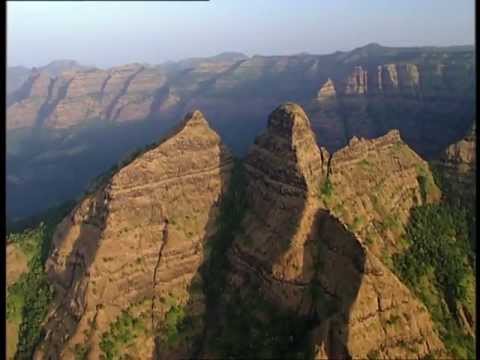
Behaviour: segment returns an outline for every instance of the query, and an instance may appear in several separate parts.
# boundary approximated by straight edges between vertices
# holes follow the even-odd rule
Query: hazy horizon
[[[426,0],[419,3],[409,0],[392,6],[388,1],[373,0],[367,4],[352,0],[342,0],[326,4],[311,0],[299,3],[269,0],[258,3],[252,8],[242,2],[212,0],[204,2],[7,2],[7,66],[43,66],[55,60],[70,59],[85,65],[91,65],[103,68],[137,62],[155,64],[197,57],[207,57],[226,52],[241,52],[248,56],[259,55],[289,55],[301,53],[328,54],[337,51],[348,51],[372,43],[390,47],[475,45],[474,17],[475,1],[465,0],[454,3],[443,0]]]

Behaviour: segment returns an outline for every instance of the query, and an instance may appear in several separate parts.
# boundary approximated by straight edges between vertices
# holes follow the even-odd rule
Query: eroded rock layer
[[[438,161],[435,161],[436,166],[438,166],[443,178],[443,184],[449,193],[451,199],[456,199],[460,201],[464,204],[473,209],[476,190],[476,126],[475,121],[468,133],[459,141],[448,146]]]
[[[378,256],[383,257],[404,249],[404,229],[409,219],[411,209],[416,206],[440,200],[440,192],[433,179],[428,163],[422,159],[404,143],[399,134],[398,130],[393,130],[382,137],[371,140],[352,138],[347,146],[336,152],[332,156],[329,181],[331,185],[331,193],[322,195],[322,200],[332,213],[344,223]]]
[[[266,133],[258,137],[246,160],[248,211],[242,223],[242,232],[235,239],[229,255],[232,266],[230,273],[230,287],[242,291],[256,278],[259,293],[281,309],[292,311],[311,324],[309,335],[315,356],[320,359],[346,357],[362,359],[372,356],[383,358],[417,358],[443,351],[444,347],[433,327],[432,321],[426,308],[377,257],[378,250],[359,238],[356,232],[331,209],[331,196],[337,196],[356,212],[357,193],[375,186],[369,177],[356,177],[352,169],[364,157],[377,157],[369,175],[377,181],[395,181],[389,188],[392,195],[400,198],[392,203],[406,212],[418,202],[431,201],[435,199],[414,200],[421,193],[415,166],[425,166],[424,162],[410,150],[406,149],[390,162],[386,162],[392,146],[402,141],[395,132],[374,141],[355,140],[344,150],[330,157],[326,150],[317,148],[308,119],[301,108],[293,104],[284,104],[271,114]],[[404,192],[394,193],[403,186],[402,181],[406,184]],[[367,213],[374,211],[362,209]]]
[[[122,168],[83,200],[59,225],[53,238],[53,252],[45,265],[49,280],[54,286],[56,295],[44,328],[47,335],[35,354],[37,358],[71,359],[79,349],[88,349],[88,358],[95,359],[112,350],[109,344],[115,333],[113,324],[129,316],[139,328],[129,329],[135,340],[128,349],[121,347],[121,352],[137,359],[154,358],[155,341],[162,341],[169,315],[180,307],[189,309],[193,335],[202,329],[203,298],[201,277],[197,270],[204,259],[203,245],[214,232],[219,202],[228,185],[232,161],[230,153],[222,144],[217,134],[210,128],[200,112],[196,111],[188,115],[177,131],[153,149],[144,153]],[[175,350],[180,358],[187,351],[191,343],[185,348]],[[168,347],[163,346],[164,358],[170,358]]]

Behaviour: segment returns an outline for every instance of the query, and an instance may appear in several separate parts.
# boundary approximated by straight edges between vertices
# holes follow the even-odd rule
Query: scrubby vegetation
[[[422,199],[422,203],[426,203],[428,196],[433,190],[435,186],[434,181],[432,177],[423,166],[418,166],[416,167],[417,175],[417,180],[419,184],[420,188],[420,192]]]
[[[474,339],[466,335],[458,321],[458,304],[474,315],[473,272],[475,257],[470,245],[467,217],[465,209],[443,204],[430,204],[413,209],[410,222],[407,228],[407,236],[411,245],[405,253],[394,256],[393,261],[395,270],[403,280],[425,303],[438,327],[448,349],[457,358],[474,358]]]
[[[334,191],[333,186],[328,176],[323,183],[321,188],[320,191],[321,195],[326,198],[330,198]]]
[[[124,351],[124,350],[134,342],[137,336],[145,330],[144,325],[142,320],[135,317],[127,311],[123,311],[120,315],[110,326],[109,330],[103,334],[100,343],[100,347],[103,353],[101,356],[102,359],[117,359]]]
[[[73,206],[72,202],[67,202],[57,207],[53,208],[42,214],[43,218],[41,222],[37,216],[11,225],[7,239],[7,243],[14,243],[26,256],[28,260],[28,271],[20,276],[18,280],[7,289],[7,320],[19,324],[18,341],[15,359],[30,359],[36,346],[43,336],[40,326],[46,315],[53,294],[45,275],[43,268],[50,251],[53,232],[57,223],[64,217]],[[13,228],[19,232],[12,232]]]
[[[40,326],[47,313],[48,306],[52,298],[52,293],[43,270],[43,265],[48,255],[48,250],[53,229],[42,222],[37,229],[27,230],[19,234],[10,234],[8,240],[18,245],[25,253],[28,259],[28,272],[23,274],[18,280],[7,289],[7,320],[20,324],[19,329],[16,359],[30,359],[36,345],[41,338]]]

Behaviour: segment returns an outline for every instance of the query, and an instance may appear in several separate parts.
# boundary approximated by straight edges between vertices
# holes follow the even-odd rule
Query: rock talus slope
[[[180,307],[188,307],[196,326],[191,332],[202,331],[203,291],[192,292],[190,288],[201,289],[202,280],[197,271],[204,258],[203,245],[215,231],[215,220],[222,195],[226,190],[233,162],[230,153],[222,144],[217,134],[211,129],[201,113],[196,111],[187,116],[177,131],[153,149],[147,151],[120,170],[79,203],[57,228],[53,241],[53,251],[46,265],[48,277],[55,289],[56,296],[44,327],[46,337],[36,351],[35,358],[73,359],[76,350],[88,348],[89,359],[98,359],[106,347],[108,332],[119,318],[129,315],[142,330],[131,330],[135,335],[135,342],[127,349],[125,344],[120,344],[122,352],[139,359],[153,358],[157,336],[165,325],[168,314]],[[188,350],[189,344],[185,349],[177,349],[177,356]]]

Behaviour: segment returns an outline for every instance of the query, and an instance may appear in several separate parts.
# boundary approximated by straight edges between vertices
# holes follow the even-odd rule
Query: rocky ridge
[[[316,358],[333,358],[342,357],[365,358],[373,355],[384,358],[419,357],[443,350],[443,346],[434,328],[429,314],[425,307],[378,258],[374,249],[357,235],[342,218],[337,218],[324,197],[327,178],[335,185],[341,178],[343,182],[337,193],[348,203],[350,189],[362,188],[363,182],[368,183],[367,179],[346,177],[348,166],[356,154],[369,154],[368,148],[376,150],[379,158],[384,158],[390,147],[400,139],[397,132],[371,142],[363,141],[352,141],[352,145],[330,158],[325,149],[319,149],[315,143],[308,119],[302,109],[292,104],[286,104],[274,111],[270,116],[266,133],[257,139],[246,160],[248,212],[242,224],[243,233],[236,237],[229,255],[232,265],[230,278],[231,286],[236,289],[248,289],[254,278],[259,287],[255,290],[282,309],[287,309],[314,322],[310,335]],[[405,197],[414,197],[419,191],[419,184],[409,168],[394,160],[388,169],[400,179],[406,178]],[[395,203],[407,212],[416,202],[412,201]],[[422,161],[407,150],[407,160],[424,166]],[[383,178],[375,173],[384,170],[380,167],[371,166],[372,177]]]
[[[403,250],[402,237],[409,212],[414,206],[438,201],[440,193],[433,180],[428,165],[403,142],[398,131],[392,131],[380,138],[371,140],[352,138],[346,147],[332,154],[318,146],[307,115],[296,103],[285,103],[269,114],[267,131],[258,137],[245,160],[247,212],[226,255],[231,265],[223,295],[229,299],[235,291],[252,300],[260,296],[282,311],[293,313],[295,319],[308,324],[303,337],[316,358],[421,358],[428,355],[444,354],[444,347],[425,307],[393,273],[388,262],[391,255]],[[200,112],[196,111],[187,115],[181,125],[162,142],[133,159],[92,190],[57,227],[53,240],[53,250],[46,264],[47,277],[55,290],[55,297],[44,325],[45,338],[37,348],[35,358],[73,358],[84,353],[91,359],[125,353],[134,358],[177,358],[218,355],[205,339],[212,324],[207,321],[205,283],[201,267],[209,258],[209,240],[215,236],[222,198],[229,188],[234,159]],[[118,332],[121,326],[129,326],[128,349]],[[179,319],[189,319],[180,329]]]
[[[192,296],[191,287],[202,288],[202,280],[197,271],[204,258],[203,245],[215,231],[215,220],[220,200],[227,187],[232,161],[229,151],[223,146],[217,134],[211,130],[200,112],[196,111],[187,116],[177,131],[154,148],[146,152],[121,169],[91,194],[84,198],[59,225],[53,238],[53,251],[46,265],[48,277],[55,289],[56,296],[45,325],[46,336],[36,353],[36,358],[73,358],[76,350],[88,348],[89,359],[98,359],[108,342],[108,331],[118,319],[129,314],[142,324],[133,344],[127,352],[135,358],[155,358],[155,342],[167,315],[178,307],[189,306],[194,317],[193,333],[202,329],[203,295],[201,291]],[[188,349],[179,349],[178,357]]]
[[[475,121],[468,133],[461,139],[457,142],[450,145],[444,152],[439,160],[434,162],[438,168],[443,178],[443,183],[447,188],[446,190],[452,199],[458,199],[464,204],[473,209],[474,200],[476,192],[476,126]]]
[[[155,66],[132,64],[105,70],[95,69],[79,69],[41,78],[31,77],[22,88],[8,96],[7,123],[7,150],[9,167],[7,209],[8,217],[15,220],[36,214],[54,204],[76,197],[94,177],[117,162],[127,153],[160,137],[186,113],[200,107],[228,146],[239,156],[244,156],[257,134],[264,129],[268,115],[275,106],[286,101],[296,101],[307,111],[318,143],[331,152],[341,149],[355,136],[370,139],[382,136],[392,129],[398,129],[403,140],[422,157],[429,160],[436,158],[448,146],[462,137],[470,125],[474,112],[475,83],[472,48],[392,48],[366,46],[352,51],[326,55],[258,56],[248,57],[234,54]],[[40,191],[46,182],[63,191]],[[86,164],[91,162],[97,163],[85,171]],[[65,188],[67,180],[74,185]]]
[[[422,117],[413,123],[397,120],[395,113],[407,109],[411,118],[424,112],[436,116],[436,110],[452,117],[461,117],[466,110],[464,105],[473,103],[473,53],[466,50],[410,48],[405,49],[379,47],[374,51],[367,46],[347,53],[326,55],[254,56],[250,58],[237,54],[198,59],[190,59],[170,65],[150,66],[132,64],[107,70],[74,68],[74,75],[57,74],[50,79],[66,85],[64,96],[54,101],[48,97],[48,89],[34,75],[23,85],[42,86],[41,94],[22,98],[12,94],[7,116],[7,129],[31,128],[39,117],[42,125],[50,129],[70,128],[90,121],[121,123],[149,119],[171,120],[195,108],[200,108],[216,122],[218,118],[264,118],[274,105],[292,99],[305,106],[311,117],[313,128],[320,142],[333,151],[344,146],[352,136],[377,137],[394,128],[398,128],[408,143],[423,154],[424,150],[416,137],[427,138],[433,127],[419,127],[419,121],[431,121]],[[432,151],[445,148],[459,133],[445,120],[448,131]],[[324,104],[319,104],[324,98],[335,99],[336,108],[328,107],[335,116],[324,116]],[[49,112],[39,113],[42,103],[49,102],[55,104]],[[245,103],[239,107],[239,98]],[[382,103],[394,110],[385,109]],[[389,112],[388,118],[383,112]]]

